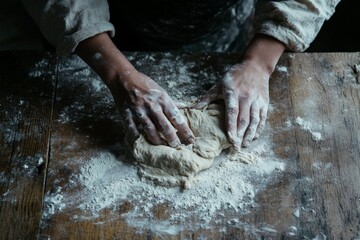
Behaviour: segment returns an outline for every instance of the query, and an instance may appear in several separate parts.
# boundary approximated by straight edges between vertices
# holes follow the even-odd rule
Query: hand
[[[263,68],[255,62],[249,61],[245,61],[240,64],[233,66],[225,75],[220,82],[210,89],[206,95],[200,99],[197,104],[194,105],[195,108],[202,108],[215,100],[222,99],[224,100],[226,109],[226,129],[229,140],[234,146],[236,150],[240,150],[241,146],[247,147],[253,140],[258,138],[264,128],[266,122],[269,100],[269,78],[270,76],[267,70]]]
[[[182,115],[169,96],[160,86],[147,76],[134,69],[124,74],[110,83],[109,87],[126,125],[127,125],[133,138],[137,138],[141,132],[153,145],[169,144],[173,148],[181,144],[177,132],[185,144],[194,143],[195,138],[187,123],[186,119]]]

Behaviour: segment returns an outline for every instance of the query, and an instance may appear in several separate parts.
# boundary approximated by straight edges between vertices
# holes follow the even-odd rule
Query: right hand
[[[142,133],[148,141],[155,145],[168,145],[172,147],[176,147],[180,145],[181,141],[186,144],[194,143],[195,138],[185,119],[164,89],[161,87],[149,77],[134,69],[118,77],[108,85],[111,91],[117,106],[119,109],[124,121],[127,126],[133,139],[136,139]]]

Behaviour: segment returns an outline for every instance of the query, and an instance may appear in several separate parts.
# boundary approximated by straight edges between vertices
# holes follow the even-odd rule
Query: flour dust
[[[239,219],[225,215],[225,211],[229,211],[239,216],[246,213],[256,206],[256,194],[266,187],[267,183],[284,170],[284,163],[278,160],[271,149],[270,138],[263,137],[248,150],[248,155],[252,155],[256,162],[247,164],[230,157],[224,152],[217,158],[211,168],[196,175],[190,189],[170,188],[158,186],[139,177],[136,166],[127,164],[128,158],[127,154],[116,156],[109,151],[103,150],[97,152],[89,159],[80,159],[85,164],[80,166],[78,171],[72,174],[67,185],[63,188],[57,188],[54,193],[46,193],[44,219],[48,218],[65,210],[74,209],[80,210],[81,214],[73,215],[72,220],[77,221],[99,218],[104,210],[110,212],[108,221],[120,219],[124,219],[128,225],[137,228],[139,232],[149,230],[159,233],[176,234],[184,229],[191,230],[202,228],[208,228],[214,224],[220,224],[219,220],[231,222]],[[164,209],[166,217],[158,217],[155,209]],[[197,218],[197,224],[192,223],[193,218]],[[127,205],[127,210],[119,213]]]
[[[59,179],[45,195],[42,220],[43,224],[62,213],[70,217],[70,221],[83,221],[90,220],[99,224],[120,220],[140,231],[149,231],[174,235],[183,230],[194,230],[202,228],[210,228],[215,225],[223,228],[225,222],[234,225],[241,225],[240,216],[249,213],[253,207],[257,206],[256,197],[269,183],[273,183],[285,169],[285,163],[273,152],[271,129],[268,125],[260,139],[255,142],[246,150],[248,155],[257,161],[246,164],[230,157],[224,152],[216,158],[213,166],[195,176],[190,189],[186,190],[158,186],[140,177],[137,166],[128,163],[132,160],[124,147],[118,144],[111,145],[105,144],[99,146],[93,145],[88,149],[81,147],[83,136],[72,137],[62,150],[61,166],[71,165],[68,177]],[[104,122],[108,128],[120,124],[111,95],[99,78],[82,62],[77,57],[61,63],[59,67],[61,74],[58,84],[58,94],[56,98],[58,109],[55,115],[56,127],[71,126],[75,129],[74,133],[86,135],[86,143],[100,143],[103,136],[87,134]],[[156,64],[156,68],[149,68],[145,74],[151,76],[162,76],[155,79],[169,94],[177,102],[187,104],[192,102],[216,82],[222,76],[208,73],[214,72],[206,61],[212,61],[204,55],[204,65],[200,66],[194,62],[182,60],[182,58],[169,55],[159,58],[154,55],[134,55],[130,58],[139,70],[142,64]],[[66,140],[61,133],[55,131],[52,136],[52,143]],[[89,123],[88,128],[84,127],[84,123]],[[101,218],[106,211],[106,219]],[[48,175],[57,175],[50,171]],[[108,131],[106,135],[115,133]]]

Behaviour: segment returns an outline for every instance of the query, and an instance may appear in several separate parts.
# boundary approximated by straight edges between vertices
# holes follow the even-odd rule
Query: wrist
[[[281,42],[272,37],[264,35],[259,34],[254,37],[246,49],[242,57],[242,61],[246,62],[250,62],[254,63],[259,66],[269,75],[271,75],[275,69],[276,65],[278,61],[285,49],[285,45]]]
[[[107,69],[103,74],[99,74],[99,75],[104,82],[108,87],[123,85],[131,81],[130,75],[137,74],[137,70],[132,66],[130,66],[126,68],[122,67],[116,67]]]
[[[128,60],[118,49],[114,44],[110,38],[106,33],[102,33],[87,39],[81,42],[76,49],[76,53],[98,74],[105,83],[106,85],[110,86],[117,85],[123,81],[131,73],[136,72],[136,70],[132,64]]]

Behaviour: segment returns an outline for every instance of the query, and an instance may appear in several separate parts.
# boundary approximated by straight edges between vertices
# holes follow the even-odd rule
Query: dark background
[[[338,4],[334,15],[329,20],[325,22],[319,33],[306,52],[360,52],[360,0],[343,0]],[[134,34],[131,32],[122,32],[122,29],[126,29],[126,26],[121,26],[117,29],[117,33],[114,39],[120,49],[126,51],[142,51],[147,50],[140,47],[144,44],[135,37],[130,37]],[[111,12],[112,20],[116,21],[118,24],[122,22],[117,19],[119,17],[117,12]],[[119,37],[124,35],[129,37],[129,41]],[[109,1],[109,3],[116,4],[116,1]],[[124,45],[120,42],[124,42],[127,47],[123,48]],[[331,0],[322,0],[326,2]],[[117,8],[110,8],[110,10]]]
[[[360,51],[360,0],[342,0],[337,6],[336,11],[329,21],[325,22],[317,37],[306,51],[307,52],[353,52]],[[330,0],[323,0],[328,1]]]

